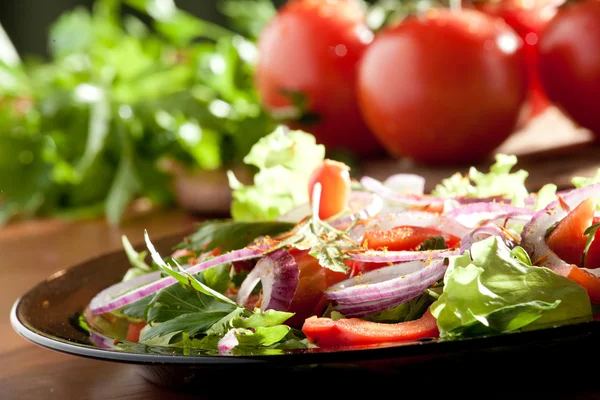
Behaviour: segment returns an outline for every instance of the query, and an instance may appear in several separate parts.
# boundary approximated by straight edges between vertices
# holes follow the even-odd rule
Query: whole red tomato
[[[302,111],[305,118],[286,120],[290,126],[310,132],[315,135],[318,142],[325,145],[328,150],[346,150],[361,158],[383,153],[382,147],[368,129],[361,116],[356,99],[356,86],[357,64],[374,35],[365,25],[363,11],[356,0],[297,0],[284,5],[261,33],[258,43],[259,58],[256,73],[256,86],[265,107],[275,115],[285,113],[297,103],[305,103]]]
[[[538,69],[538,49],[540,33],[548,22],[555,14],[558,8],[565,0],[502,0],[498,1],[487,1],[477,5],[478,9],[493,16],[500,17],[513,28],[523,41],[524,45],[524,52],[527,63],[527,69],[529,73],[529,90],[528,109],[525,117],[526,121],[544,112],[551,104],[545,93],[539,78]]]
[[[541,35],[539,49],[539,72],[542,83],[549,98],[578,124],[593,131],[600,138],[600,114],[598,106],[600,102],[600,0],[589,0],[583,2],[570,4],[561,8],[556,15],[548,24]]]
[[[359,70],[358,91],[359,104],[369,126],[391,154],[429,164],[470,164],[482,160],[512,134],[527,92],[527,74],[524,66],[522,42],[513,30],[501,20],[474,10],[455,11],[434,8],[421,17],[410,17],[398,25],[384,30],[373,42],[365,53]]]

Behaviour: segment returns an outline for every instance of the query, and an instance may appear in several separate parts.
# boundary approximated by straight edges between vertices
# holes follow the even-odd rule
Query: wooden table
[[[47,399],[158,399],[162,398],[179,399],[191,398],[184,394],[178,394],[148,383],[129,365],[76,357],[48,350],[29,343],[13,331],[8,318],[13,303],[30,288],[53,273],[106,252],[121,249],[120,237],[124,232],[135,244],[142,243],[144,228],[158,238],[187,231],[193,228],[196,219],[183,211],[166,210],[128,219],[118,228],[109,226],[102,220],[75,222],[55,221],[34,221],[8,226],[0,230],[0,314],[4,316],[0,321],[0,399],[6,400]]]
[[[0,314],[5,315],[0,321],[0,399],[8,400],[45,399],[103,399],[185,399],[193,396],[169,391],[146,382],[130,365],[81,358],[48,350],[29,343],[14,332],[8,318],[10,310],[16,299],[37,283],[53,273],[106,252],[121,249],[120,237],[123,232],[136,244],[142,242],[144,229],[148,229],[155,239],[172,234],[181,233],[192,229],[197,219],[180,210],[164,210],[158,212],[126,219],[120,227],[110,227],[102,220],[71,222],[51,220],[20,223],[0,229]],[[599,167],[596,149],[586,160],[585,169],[581,169],[585,159],[581,155],[590,153],[585,144],[589,137],[585,132],[564,133],[551,138],[552,145],[534,135],[517,136],[507,143],[502,151],[528,154],[525,158],[536,182],[545,183],[573,173],[589,173]],[[423,174],[434,179],[438,176],[447,176],[449,170],[404,167],[401,163],[388,161],[375,166],[370,171],[384,175],[393,171],[410,171]],[[568,149],[559,157],[554,157],[548,161],[531,153],[536,150],[552,155],[553,147]],[[600,398],[600,395],[589,394],[584,398]],[[566,398],[583,398],[583,396],[570,395]],[[556,175],[557,168],[562,168],[561,176]],[[547,169],[551,163],[555,169]]]

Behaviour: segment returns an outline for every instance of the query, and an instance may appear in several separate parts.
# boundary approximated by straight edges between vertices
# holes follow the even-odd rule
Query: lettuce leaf
[[[571,182],[576,188],[580,188],[591,185],[596,183],[600,183],[600,168],[599,168],[596,173],[593,177],[587,177],[577,176],[572,178]]]
[[[522,329],[532,329],[548,324],[561,323],[573,319],[590,317],[592,312],[590,301],[585,289],[578,284],[547,269],[528,265],[515,256],[498,237],[491,237],[473,245],[470,253],[450,258],[449,266],[444,279],[444,292],[431,306],[432,315],[436,316],[441,338],[451,338],[510,332]]]
[[[459,173],[455,174],[439,183],[431,193],[436,196],[447,197],[460,196],[478,198],[483,198],[497,196],[502,196],[511,199],[513,205],[518,206],[522,206],[529,193],[525,185],[525,181],[528,176],[528,172],[522,169],[512,173],[510,172],[517,163],[517,157],[513,155],[497,154],[495,158],[496,162],[490,167],[489,173],[484,173],[478,170],[474,166],[470,168],[466,177]]]
[[[244,159],[244,163],[258,168],[253,185],[245,185],[240,182],[231,171],[228,172],[229,184],[232,190],[233,199],[231,209],[232,218],[237,221],[266,221],[273,220],[295,207],[308,202],[308,182],[311,172],[323,161],[325,154],[325,147],[317,144],[314,136],[299,130],[286,131],[284,127],[278,127],[275,131],[259,140],[251,149]]]

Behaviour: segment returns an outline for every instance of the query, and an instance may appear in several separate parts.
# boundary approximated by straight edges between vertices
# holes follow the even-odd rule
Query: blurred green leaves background
[[[208,19],[179,7],[171,0],[95,0],[90,7],[78,6],[65,9],[47,30],[47,51],[17,49],[4,29],[0,30],[0,224],[19,217],[57,215],[62,217],[83,218],[105,215],[111,223],[118,224],[126,208],[134,198],[143,197],[155,204],[165,205],[174,202],[170,171],[176,168],[211,170],[236,166],[259,138],[271,132],[277,124],[260,106],[251,82],[256,54],[255,41],[259,31],[275,12],[275,5],[269,0],[247,0],[199,1],[194,4],[205,3],[204,11],[216,17]]]

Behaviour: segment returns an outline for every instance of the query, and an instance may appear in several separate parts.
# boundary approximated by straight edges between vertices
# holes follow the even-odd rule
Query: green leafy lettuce
[[[442,182],[436,186],[432,192],[433,195],[444,197],[462,197],[483,198],[499,196],[505,198],[510,199],[512,204],[516,206],[523,206],[530,193],[526,187],[525,182],[528,176],[528,172],[522,169],[515,172],[510,172],[517,164],[517,157],[513,155],[497,154],[495,158],[495,163],[491,165],[488,173],[481,172],[474,167],[470,168],[467,175],[457,173],[448,178],[442,180]],[[553,200],[556,189],[556,185],[546,185],[543,189],[544,196],[537,206],[541,207],[542,204],[546,204]]]
[[[308,181],[311,173],[323,160],[325,156],[325,149],[323,145],[317,144],[313,135],[297,130],[288,130],[283,127],[278,127],[275,131],[262,138],[255,144],[244,158],[244,162],[258,169],[254,177],[253,185],[243,185],[229,170],[229,184],[233,191],[233,200],[230,213],[235,221],[266,221],[273,220],[297,206],[308,202]]]
[[[521,329],[532,329],[549,324],[558,324],[577,319],[590,317],[592,312],[589,297],[582,286],[545,268],[531,266],[520,257],[514,255],[498,237],[492,237],[473,244],[471,251],[461,256],[451,257],[449,266],[444,279],[444,289],[442,295],[431,306],[432,315],[436,316],[441,338],[452,338],[511,332]]]
[[[598,169],[595,175],[591,177],[585,177],[581,176],[573,177],[571,181],[573,185],[577,188],[581,188],[587,186],[598,183],[600,183],[600,169]]]

